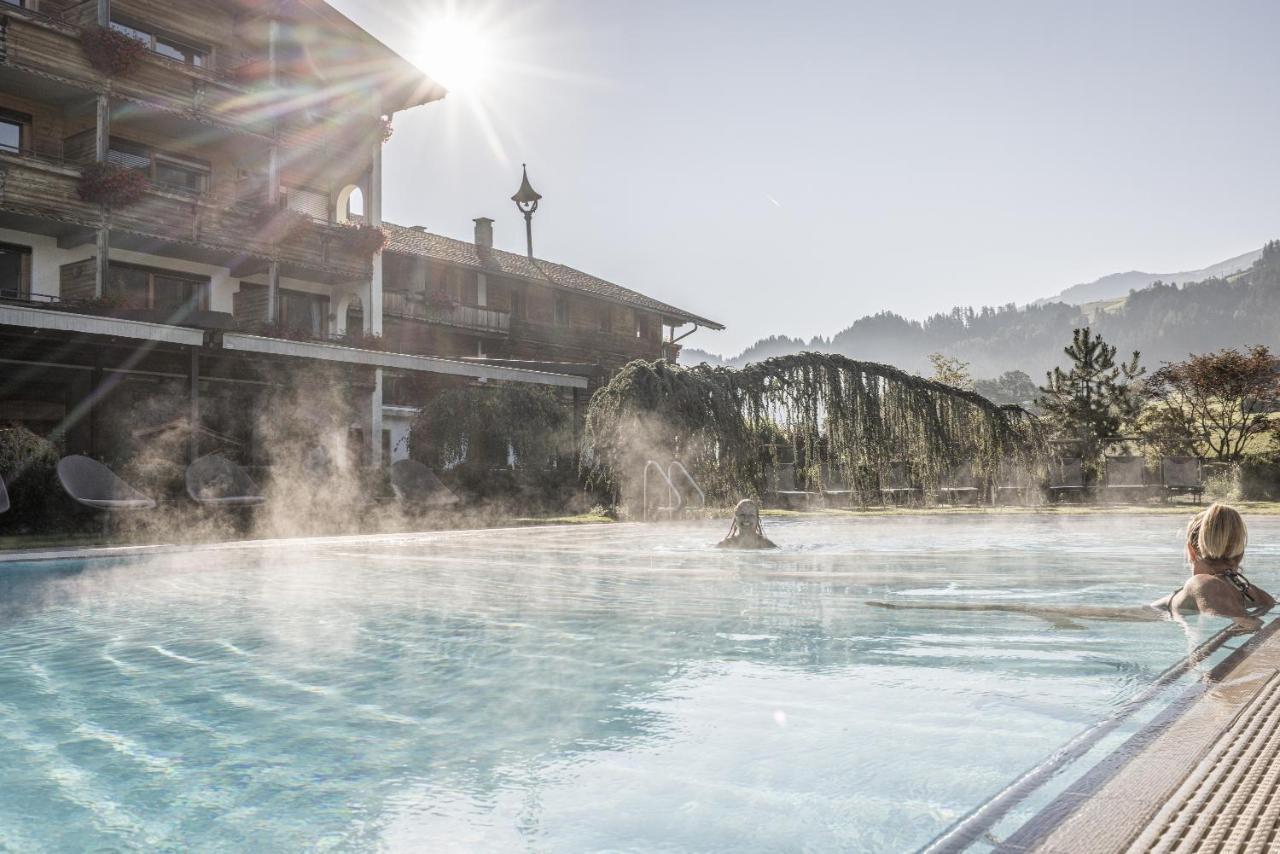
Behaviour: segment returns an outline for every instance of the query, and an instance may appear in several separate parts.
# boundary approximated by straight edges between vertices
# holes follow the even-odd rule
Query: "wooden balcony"
[[[506,335],[510,329],[510,313],[474,306],[432,304],[420,295],[397,291],[385,291],[383,297],[384,315],[422,321],[464,330],[501,335]]]
[[[576,326],[533,322],[525,320],[511,320],[511,339],[539,347],[552,347],[583,354],[587,361],[595,361],[595,356],[606,355],[623,360],[640,359],[655,359],[661,357],[663,345],[661,341],[644,339],[629,335]]]
[[[371,257],[356,250],[338,229],[319,223],[295,231],[275,244],[265,236],[256,205],[240,202],[216,204],[202,196],[152,187],[140,202],[110,211],[109,218],[113,245],[163,256],[180,257],[228,266],[243,265],[256,259],[260,265],[273,258],[298,271],[301,278],[322,274],[323,280],[366,281],[371,275]],[[0,211],[37,221],[26,225],[58,236],[65,245],[92,240],[91,231],[103,224],[101,207],[82,201],[76,192],[81,169],[76,165],[0,152]]]
[[[112,97],[147,105],[202,123],[263,135],[270,134],[270,114],[247,89],[227,76],[211,70],[194,67],[148,52],[130,74],[110,79]],[[104,91],[104,75],[90,64],[80,45],[80,28],[74,24],[4,4],[0,18],[0,64],[8,68],[23,71],[49,82],[59,82],[71,88],[92,92]]]

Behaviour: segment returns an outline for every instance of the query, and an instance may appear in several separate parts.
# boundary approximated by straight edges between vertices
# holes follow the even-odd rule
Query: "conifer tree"
[[[1141,403],[1135,382],[1146,372],[1139,365],[1140,355],[1136,350],[1128,362],[1116,363],[1117,348],[1104,342],[1100,334],[1092,334],[1089,327],[1074,329],[1072,344],[1063,349],[1071,364],[1068,372],[1059,367],[1047,374],[1047,385],[1041,388],[1038,403],[1046,420],[1061,438],[1082,439],[1091,446],[1097,441],[1115,436],[1138,415]]]

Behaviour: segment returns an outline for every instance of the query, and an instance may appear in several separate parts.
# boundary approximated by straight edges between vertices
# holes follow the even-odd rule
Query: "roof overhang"
[[[588,378],[568,374],[465,362],[435,357],[368,350],[318,342],[304,342],[227,332],[223,334],[221,350],[250,354],[260,354],[404,371],[439,374],[487,380],[584,389],[588,387]],[[167,344],[197,348],[205,347],[205,330],[147,322],[12,305],[0,305],[0,325],[36,330],[120,338],[155,344]]]

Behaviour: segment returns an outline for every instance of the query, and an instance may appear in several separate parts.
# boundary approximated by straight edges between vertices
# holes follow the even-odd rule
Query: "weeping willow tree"
[[[979,477],[991,474],[1004,458],[1026,459],[1036,438],[1034,424],[1016,407],[999,407],[976,393],[918,377],[886,365],[855,361],[839,355],[805,353],[769,359],[740,369],[701,365],[685,369],[665,361],[630,363],[593,397],[587,416],[583,461],[593,485],[617,492],[640,476],[647,460],[682,460],[712,499],[725,501],[745,495],[760,495],[775,487],[778,471],[793,473],[796,488],[851,488],[865,495],[875,491],[880,475],[892,461],[906,460],[929,492],[952,466],[972,463]]]
[[[512,461],[518,468],[543,469],[573,455],[572,411],[553,389],[542,386],[487,384],[450,388],[438,394],[422,409],[411,428],[409,440],[411,456],[438,470],[451,468],[468,463],[487,467],[506,466]]]

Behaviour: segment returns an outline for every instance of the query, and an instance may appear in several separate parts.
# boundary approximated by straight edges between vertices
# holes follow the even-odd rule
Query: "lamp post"
[[[529,258],[533,259],[532,236],[532,215],[537,210],[539,201],[542,197],[532,188],[527,175],[527,165],[522,163],[523,176],[521,185],[516,194],[511,197],[525,218],[527,241],[527,253]]]

